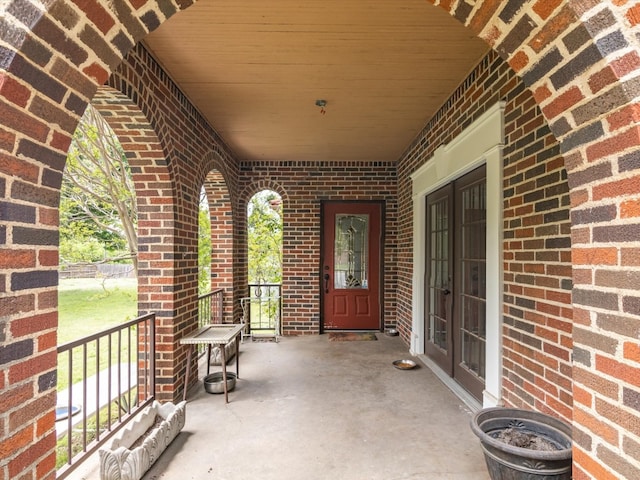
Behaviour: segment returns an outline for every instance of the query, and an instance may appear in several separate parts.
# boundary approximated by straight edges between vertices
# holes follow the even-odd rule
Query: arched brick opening
[[[291,282],[286,278],[291,276],[291,271],[285,267],[288,257],[294,255],[291,247],[287,245],[287,239],[291,232],[287,233],[287,215],[288,195],[286,189],[278,182],[266,176],[266,178],[259,179],[245,186],[239,193],[236,210],[239,212],[237,224],[238,232],[238,237],[241,238],[244,246],[242,258],[242,262],[238,264],[238,269],[244,282],[239,291],[243,293],[240,298],[248,295],[247,287],[248,283],[247,228],[247,206],[252,197],[257,193],[265,190],[269,190],[277,193],[280,197],[282,201],[283,223],[283,274],[281,288],[281,298],[286,298],[287,285],[291,285]],[[291,306],[288,306],[286,301],[283,301],[282,310],[281,330],[284,335],[297,334],[296,329],[287,324],[287,309]]]
[[[156,327],[158,334],[156,361],[158,365],[158,398],[172,398],[173,391],[167,389],[166,379],[172,379],[174,366],[170,358],[162,358],[175,347],[169,340],[172,329],[171,313],[174,309],[174,295],[165,288],[168,279],[173,279],[175,275],[174,256],[171,250],[166,250],[165,246],[174,244],[172,227],[175,214],[175,187],[166,163],[167,155],[152,125],[138,106],[123,93],[110,87],[100,87],[91,102],[115,132],[127,156],[136,192],[138,219],[138,316],[156,312]],[[126,93],[127,84],[121,81],[119,85]]]
[[[637,336],[640,329],[638,283],[631,270],[640,266],[638,195],[638,125],[635,78],[639,69],[637,30],[640,16],[636,2],[591,1],[581,2],[532,2],[525,7],[514,1],[434,1],[488,42],[527,83],[561,145],[570,182],[572,207],[574,404],[576,478],[607,478],[612,467],[624,477],[640,463],[639,409]],[[6,440],[14,454],[3,463],[3,475],[12,478],[23,471],[39,478],[52,478],[53,423],[55,351],[51,339],[56,327],[57,210],[59,181],[70,139],[84,107],[132,45],[179,8],[167,1],[138,3],[136,8],[119,4],[117,14],[94,3],[84,17],[80,7],[55,2],[46,13],[31,3],[14,1],[3,4],[2,56],[0,149],[2,153],[0,188],[4,199],[0,237],[3,272],[0,276],[3,374],[0,380]],[[189,288],[175,305],[176,318],[187,318],[193,311]],[[192,211],[179,204],[175,216],[188,218]],[[177,274],[177,281],[190,285],[188,275]],[[173,363],[185,363],[177,354]]]

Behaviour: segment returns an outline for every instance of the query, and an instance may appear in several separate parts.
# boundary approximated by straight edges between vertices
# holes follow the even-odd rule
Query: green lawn
[[[62,344],[97,332],[109,327],[137,317],[137,279],[64,279],[59,282],[59,313],[58,344]]]
[[[137,279],[64,279],[59,282],[59,317],[58,340],[59,345],[96,333],[110,327],[127,321],[137,317]],[[62,390],[68,387],[68,355],[59,355],[58,376],[58,390]],[[76,383],[82,379],[82,349],[75,349],[73,360],[74,364],[72,382]],[[95,344],[90,344],[87,350],[88,366],[88,375],[92,375],[97,372]],[[100,369],[107,367],[107,346],[106,341],[101,343],[100,350]],[[117,361],[115,355],[118,351],[114,348],[113,362]],[[126,347],[119,350],[126,353]]]

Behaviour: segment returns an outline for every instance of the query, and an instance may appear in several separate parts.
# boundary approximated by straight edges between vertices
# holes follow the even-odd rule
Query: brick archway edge
[[[609,478],[612,467],[623,477],[640,462],[640,415],[638,411],[640,354],[636,344],[640,325],[640,290],[626,270],[640,266],[640,175],[638,109],[635,99],[638,95],[640,7],[637,2],[588,0],[579,2],[540,0],[526,3],[490,0],[476,2],[437,0],[430,2],[447,11],[483,39],[507,61],[529,87],[562,147],[571,188],[574,283],[574,324],[580,326],[580,335],[574,335],[575,366],[574,371],[574,424],[577,430],[574,478]],[[14,452],[4,458],[0,473],[5,479],[30,470],[37,479],[55,477],[53,417],[55,373],[58,189],[71,136],[86,105],[135,44],[178,10],[188,7],[192,2],[146,1],[112,4],[104,1],[77,4],[69,2],[39,3],[14,0],[4,3],[1,21],[0,134],[0,190],[3,195],[0,230],[0,311],[3,373],[0,379],[4,452]],[[603,351],[594,338],[603,329],[616,343],[613,353]],[[593,378],[604,377],[618,388],[600,390]],[[176,218],[189,213],[186,205],[177,205]],[[191,308],[176,302],[176,316]]]

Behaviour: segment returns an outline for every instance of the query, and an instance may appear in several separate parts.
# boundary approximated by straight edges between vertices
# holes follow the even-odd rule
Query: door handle
[[[329,294],[329,288],[328,286],[330,277],[329,273],[325,273],[323,277],[324,279],[325,287],[325,293]]]
[[[444,289],[443,291],[443,295],[445,295],[445,296],[450,294],[452,292],[448,289]]]

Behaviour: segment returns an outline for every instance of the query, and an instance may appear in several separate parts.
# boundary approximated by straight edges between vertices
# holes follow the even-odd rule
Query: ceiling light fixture
[[[327,103],[326,100],[322,99],[318,99],[315,103],[316,106],[320,107],[320,112],[323,116],[326,112],[325,107]]]

